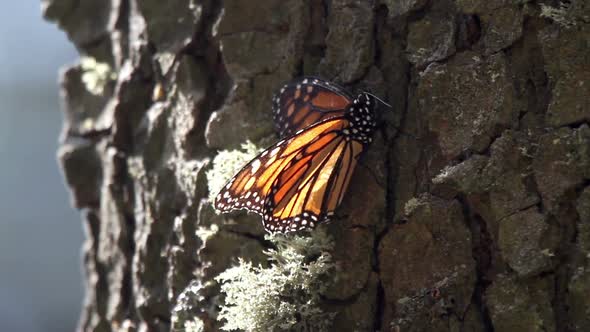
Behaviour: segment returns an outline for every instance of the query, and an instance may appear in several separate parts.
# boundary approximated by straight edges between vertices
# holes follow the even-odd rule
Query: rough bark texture
[[[236,148],[247,139],[264,144],[274,141],[269,98],[283,81],[312,73],[356,89],[369,90],[393,104],[393,112],[383,111],[384,124],[356,172],[339,214],[346,216],[328,226],[336,241],[335,258],[342,267],[337,285],[325,295],[327,308],[338,313],[333,331],[590,331],[590,45],[590,8],[585,1],[572,1],[563,18],[571,24],[541,17],[542,5],[560,6],[555,2],[500,0],[429,0],[331,1],[273,0],[177,1],[134,0],[62,1],[44,0],[44,16],[60,25],[82,54],[109,64],[117,75],[98,96],[88,91],[80,64],[65,68],[60,75],[65,116],[59,158],[76,207],[82,210],[87,239],[83,249],[87,293],[79,328],[86,331],[140,330],[165,332],[171,328],[171,310],[181,292],[195,279],[199,295],[191,312],[205,322],[206,332],[220,329],[215,314],[219,290],[210,280],[241,257],[260,262],[263,231],[257,216],[236,215],[234,224],[215,214],[206,198],[208,190],[204,172],[218,149]],[[221,228],[213,236],[198,238],[195,230],[215,223]]]

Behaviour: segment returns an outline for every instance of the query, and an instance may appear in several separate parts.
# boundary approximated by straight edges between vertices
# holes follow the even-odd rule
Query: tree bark
[[[256,262],[263,261],[264,236],[259,217],[237,214],[232,224],[212,211],[205,172],[219,149],[235,149],[247,139],[266,146],[276,140],[271,121],[271,96],[286,80],[312,74],[340,83],[353,91],[368,90],[392,104],[392,111],[380,110],[383,124],[355,173],[337,219],[327,226],[336,242],[333,257],[340,267],[337,280],[323,296],[329,311],[336,313],[332,331],[590,331],[590,79],[590,8],[585,1],[568,1],[569,7],[523,0],[362,1],[244,0],[167,0],[43,1],[44,15],[62,28],[83,56],[94,59],[95,65],[75,64],[64,69],[60,77],[65,118],[58,156],[76,208],[82,210],[86,241],[83,248],[86,296],[79,328],[84,331],[167,331],[174,328],[173,309],[184,306],[182,315],[198,317],[207,332],[220,330],[216,315],[221,299],[213,278],[237,262],[237,257]],[[214,235],[198,232],[212,225],[220,227]],[[105,63],[111,71],[106,75],[98,66]],[[179,297],[189,287],[193,298]]]

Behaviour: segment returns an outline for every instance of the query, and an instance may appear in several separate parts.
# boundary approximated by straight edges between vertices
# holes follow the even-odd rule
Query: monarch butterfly
[[[264,228],[271,233],[278,232],[285,233],[313,227],[332,216],[343,198],[360,154],[372,140],[371,136],[377,123],[374,118],[375,98],[370,94],[364,92],[353,98],[341,88],[328,82],[315,78],[305,78],[286,85],[273,98],[275,125],[282,137],[286,137],[262,152],[240,170],[219,193],[215,200],[215,208],[222,212],[242,209],[261,214]]]

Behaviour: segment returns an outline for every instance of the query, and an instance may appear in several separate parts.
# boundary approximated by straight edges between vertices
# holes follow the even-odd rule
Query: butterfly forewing
[[[273,98],[273,114],[275,126],[281,138],[288,137],[300,130],[329,118],[343,115],[348,105],[352,102],[352,98],[346,91],[334,84],[317,78],[310,77],[286,84]]]
[[[263,221],[265,228],[271,232],[290,232],[313,227],[331,215],[340,203],[347,188],[359,155],[362,151],[362,144],[348,140],[337,131],[321,134],[295,157],[288,164],[272,185],[272,195],[268,196],[264,206]],[[342,121],[343,125],[347,126],[347,121]]]
[[[228,212],[235,210],[244,209],[262,214],[264,201],[272,191],[272,185],[279,176],[291,175],[290,171],[295,169],[289,168],[295,160],[301,164],[303,154],[309,159],[313,152],[303,153],[308,146],[313,141],[330,134],[334,136],[336,131],[342,129],[345,120],[341,118],[335,118],[314,125],[308,130],[302,131],[290,138],[279,142],[262,152],[239,171],[218,194],[215,201],[215,208],[222,212]]]

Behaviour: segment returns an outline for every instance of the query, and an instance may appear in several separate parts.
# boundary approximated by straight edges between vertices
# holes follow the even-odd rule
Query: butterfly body
[[[368,144],[372,142],[372,135],[377,124],[373,113],[374,103],[373,97],[365,93],[361,93],[354,101],[347,111],[345,116],[347,117],[350,124],[350,128],[344,129],[345,134],[347,138],[359,141],[364,144]]]
[[[331,83],[314,78],[304,78],[298,81],[285,85],[273,99],[274,118],[276,127],[283,139],[261,153],[239,171],[221,191],[215,201],[215,207],[222,212],[245,209],[262,215],[265,229],[271,232],[289,232],[313,227],[332,216],[337,206],[341,203],[349,183],[358,158],[371,141],[376,124],[374,113],[375,99],[367,93],[361,93],[354,99],[341,88]]]

